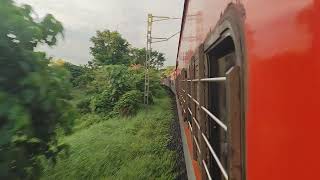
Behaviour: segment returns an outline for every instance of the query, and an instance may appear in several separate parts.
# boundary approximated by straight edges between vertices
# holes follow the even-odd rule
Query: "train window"
[[[224,36],[219,42],[204,53],[203,49],[199,48],[199,60],[192,60],[188,69],[181,72],[182,77],[181,81],[183,85],[182,96],[181,95],[184,115],[183,117],[190,127],[193,139],[193,158],[201,161],[202,169],[210,179],[215,179],[219,180],[228,179],[234,179],[241,180],[243,175],[242,163],[243,149],[242,143],[243,132],[242,128],[241,85],[239,59],[236,54],[236,49],[233,40],[230,36]],[[207,57],[204,60],[204,55]]]
[[[225,77],[227,72],[236,64],[235,48],[231,37],[228,37],[222,41],[214,48],[209,51],[207,55],[208,62],[208,74],[209,78],[220,77]],[[227,84],[225,83],[208,83],[208,110],[213,114],[224,124],[229,124],[228,119],[228,113],[226,88]],[[221,165],[227,169],[230,169],[229,156],[228,132],[223,129],[214,121],[208,120],[209,131],[208,134],[210,143],[213,149],[217,155],[221,163]],[[211,155],[209,161],[210,174],[212,174],[214,179],[224,179],[223,175],[221,172],[221,167],[217,166],[217,162]]]

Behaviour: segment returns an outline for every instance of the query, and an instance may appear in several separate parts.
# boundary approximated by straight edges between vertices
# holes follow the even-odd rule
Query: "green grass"
[[[122,179],[126,180],[137,179],[175,179],[174,165],[176,154],[172,151],[168,150],[167,145],[170,138],[169,128],[173,117],[173,113],[170,109],[170,98],[165,96],[159,99],[155,99],[155,104],[150,107],[148,111],[144,107],[136,116],[129,118],[115,118],[100,122],[92,125],[87,128],[82,128],[73,134],[62,139],[62,141],[70,145],[70,155],[65,158],[60,158],[54,167],[47,165],[44,171],[42,179]]]

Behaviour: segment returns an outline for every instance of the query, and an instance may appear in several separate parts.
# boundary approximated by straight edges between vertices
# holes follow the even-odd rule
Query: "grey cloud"
[[[19,4],[25,3],[32,5],[39,16],[43,16],[48,13],[52,14],[65,25],[65,39],[60,41],[54,48],[42,47],[38,48],[45,51],[51,56],[58,58],[62,58],[77,64],[85,64],[91,57],[89,51],[89,47],[91,46],[90,39],[95,33],[96,30],[110,29],[111,30],[118,30],[134,47],[145,47],[146,38],[146,21],[147,13],[152,13],[155,15],[177,17],[182,16],[183,0],[89,0],[15,0]],[[165,65],[174,65],[177,51],[178,36],[168,42],[153,45],[154,49],[164,52],[168,60]],[[163,37],[167,37],[176,32],[180,29],[180,20],[176,20],[169,22],[164,22],[155,24],[154,29],[154,36]]]

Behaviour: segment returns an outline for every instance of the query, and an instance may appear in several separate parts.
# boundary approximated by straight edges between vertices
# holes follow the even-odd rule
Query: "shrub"
[[[91,112],[90,105],[91,98],[84,98],[80,100],[77,104],[77,109],[78,109],[80,113],[84,114],[89,113]]]
[[[112,89],[111,93],[115,99],[119,99],[124,93],[133,89],[134,87],[133,80],[133,76],[129,71],[127,66],[121,65],[107,65],[109,66],[104,66],[99,68],[94,71],[94,80],[92,81],[91,86],[93,86],[96,91],[96,93],[100,93],[104,91],[106,89]]]
[[[133,115],[137,112],[142,95],[140,91],[134,90],[133,90],[124,94],[115,105],[115,111],[121,115],[122,116],[128,116]]]
[[[149,98],[149,102],[153,103],[153,97],[159,97],[160,93],[159,94],[159,89],[161,89],[160,80],[160,76],[159,71],[152,69],[150,69],[149,74],[149,81],[150,91]],[[132,68],[131,67],[130,72],[132,75],[132,83],[136,89],[142,92],[144,91],[145,85],[145,72],[143,68],[141,67],[139,68]]]
[[[112,88],[108,88],[105,90],[100,94],[96,94],[96,95],[92,97],[90,104],[91,111],[97,113],[108,113],[112,111],[115,104],[116,99],[113,96]]]
[[[87,81],[84,81],[84,83],[83,82],[78,80],[80,76],[84,76],[89,69],[85,66],[81,66],[75,65],[69,62],[64,62],[63,66],[69,71],[71,75],[71,79],[70,80],[73,86],[76,87],[77,87],[84,84],[87,83]],[[60,60],[62,60],[61,58]],[[82,82],[83,84],[81,84]]]
[[[161,88],[160,78],[160,74],[159,71],[152,69],[154,70],[150,70],[150,75],[149,75],[150,80],[149,85],[150,83],[150,89],[152,93],[152,96],[157,97],[159,97],[160,96],[159,91]]]
[[[150,92],[148,96],[148,104],[154,104],[154,96],[152,92]]]

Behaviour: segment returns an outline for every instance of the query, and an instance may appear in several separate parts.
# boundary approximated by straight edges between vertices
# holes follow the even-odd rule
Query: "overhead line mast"
[[[146,51],[145,70],[145,79],[144,98],[144,104],[148,105],[149,103],[149,99],[150,89],[149,85],[150,85],[149,71],[150,67],[150,62],[152,50],[152,45],[153,43],[157,43],[167,41],[174,37],[175,36],[180,33],[180,31],[168,37],[152,37],[152,28],[153,22],[156,22],[170,20],[179,19],[181,18],[177,18],[162,16],[153,16],[152,14],[148,14],[147,23],[147,38]],[[155,40],[157,41],[152,41]]]

